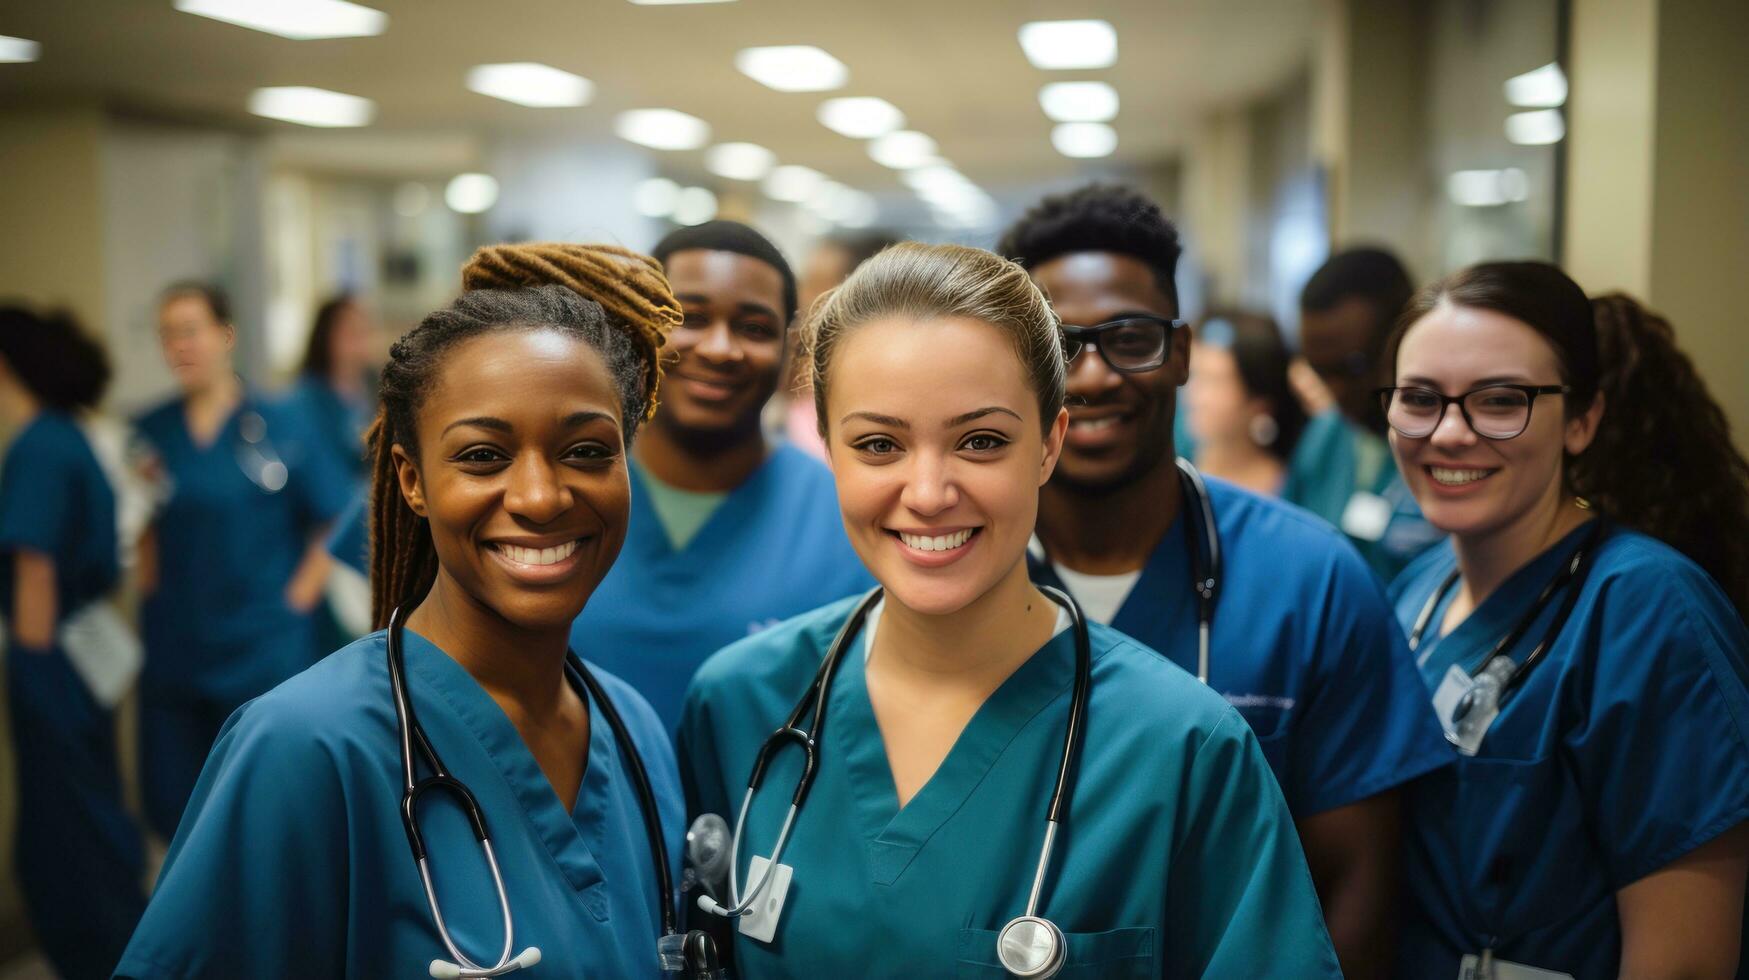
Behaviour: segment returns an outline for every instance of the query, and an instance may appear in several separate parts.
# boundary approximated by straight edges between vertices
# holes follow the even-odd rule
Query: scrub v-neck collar
[[[846,651],[831,693],[825,737],[843,751],[856,820],[865,840],[875,883],[889,885],[896,881],[936,831],[963,806],[1023,728],[1055,699],[1067,696],[1073,679],[1074,635],[1072,630],[1057,634],[1008,677],[981,705],[933,774],[902,809],[898,807],[897,793],[885,747],[865,682],[866,637],[858,636],[856,649]]]
[[[769,496],[765,488],[774,479],[779,457],[785,450],[781,445],[771,448],[755,470],[738,486],[726,492],[723,498],[682,548],[675,549],[651,501],[647,478],[641,465],[628,466],[632,493],[631,525],[637,529],[635,536],[628,536],[627,546],[631,548],[636,540],[639,551],[658,559],[701,554],[720,554],[731,549],[732,543],[718,540],[739,533],[748,522],[746,513],[759,501]]]
[[[1591,529],[1592,523],[1587,521],[1571,531],[1511,575],[1451,631],[1439,636],[1431,635],[1440,624],[1459,590],[1456,582],[1437,603],[1416,657],[1424,676],[1435,670],[1441,678],[1448,667],[1455,664],[1467,670],[1480,666],[1476,662],[1507,634],[1530,607],[1561,565],[1571,557],[1578,539]],[[1437,578],[1431,582],[1431,589],[1437,590],[1455,565],[1454,553],[1449,564],[1441,561]],[[1560,595],[1551,597],[1550,608],[1559,603]],[[1534,628],[1527,636],[1536,635]]]

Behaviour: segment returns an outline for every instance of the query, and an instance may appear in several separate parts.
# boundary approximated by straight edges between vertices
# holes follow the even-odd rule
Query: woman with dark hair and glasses
[[[1604,363],[1594,309],[1578,286],[1551,264],[1519,262],[1476,265],[1426,290],[1411,307],[1387,349],[1395,383],[1379,393],[1396,459],[1427,519],[1451,537],[1405,569],[1390,590],[1456,761],[1411,788],[1406,873],[1408,898],[1397,969],[1408,976],[1512,975],[1513,966],[1535,967],[1537,976],[1728,977],[1738,970],[1749,843],[1749,688],[1744,685],[1749,632],[1721,586],[1686,553],[1699,543],[1681,510],[1704,505],[1727,540],[1708,554],[1720,568],[1740,568],[1745,539],[1745,466],[1730,444],[1721,413],[1665,331],[1610,332],[1610,363]],[[1668,488],[1662,500],[1637,492],[1642,483]],[[1629,433],[1646,451],[1618,452]],[[1668,379],[1656,392],[1640,382],[1654,375]]]

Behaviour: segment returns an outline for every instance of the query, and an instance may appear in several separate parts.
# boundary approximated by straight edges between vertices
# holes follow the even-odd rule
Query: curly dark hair
[[[104,347],[88,335],[68,312],[60,311],[41,314],[20,305],[0,306],[0,357],[29,392],[46,407],[67,413],[97,405],[111,377],[111,368]]]
[[[1129,186],[1096,183],[1068,193],[1046,197],[1028,211],[1003,234],[995,250],[1029,270],[1062,255],[1078,252],[1109,252],[1135,257],[1149,266],[1159,289],[1176,307],[1179,299],[1174,276],[1182,248],[1177,228],[1153,201]]]
[[[1605,421],[1588,450],[1574,461],[1567,476],[1572,489],[1611,515],[1670,544],[1699,564],[1720,584],[1741,615],[1749,619],[1749,461],[1734,447],[1726,414],[1712,398],[1689,357],[1678,348],[1672,326],[1627,294],[1611,293],[1592,299],[1601,370],[1597,386],[1605,398]]]

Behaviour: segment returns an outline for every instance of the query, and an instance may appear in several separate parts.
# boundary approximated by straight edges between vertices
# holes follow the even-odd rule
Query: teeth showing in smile
[[[1120,416],[1108,416],[1103,418],[1087,419],[1071,419],[1071,428],[1082,432],[1097,432],[1106,430],[1115,426],[1121,421]]]
[[[547,548],[529,548],[503,543],[493,544],[506,558],[518,563],[530,565],[551,565],[564,560],[574,553],[578,544],[575,539],[559,546]]]
[[[967,529],[950,534],[939,536],[917,535],[900,532],[899,536],[906,545],[921,551],[947,551],[962,547],[973,534],[973,529]]]
[[[1431,466],[1427,469],[1434,480],[1443,485],[1453,486],[1469,484],[1485,478],[1492,474],[1492,470],[1474,469],[1457,469]]]

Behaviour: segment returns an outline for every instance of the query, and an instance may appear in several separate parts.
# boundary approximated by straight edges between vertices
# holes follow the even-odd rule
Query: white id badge
[[[1340,518],[1340,528],[1350,536],[1365,541],[1378,541],[1383,537],[1392,517],[1393,509],[1390,503],[1379,495],[1364,491],[1357,491],[1349,499]]]
[[[1461,959],[1458,980],[1574,980],[1571,974],[1543,969],[1492,958],[1489,971],[1485,977],[1479,967],[1479,957],[1470,953]]]
[[[764,943],[770,943],[773,939],[794,871],[791,866],[779,864],[772,870],[770,883],[764,885],[758,900],[739,920],[739,933]],[[770,867],[769,859],[755,855],[751,860],[746,881],[750,888],[759,886]]]
[[[1433,696],[1433,706],[1448,740],[1465,756],[1476,756],[1482,739],[1499,712],[1498,699],[1482,699],[1461,722],[1453,722],[1454,710],[1459,701],[1476,686],[1476,680],[1459,666],[1452,665]]]

